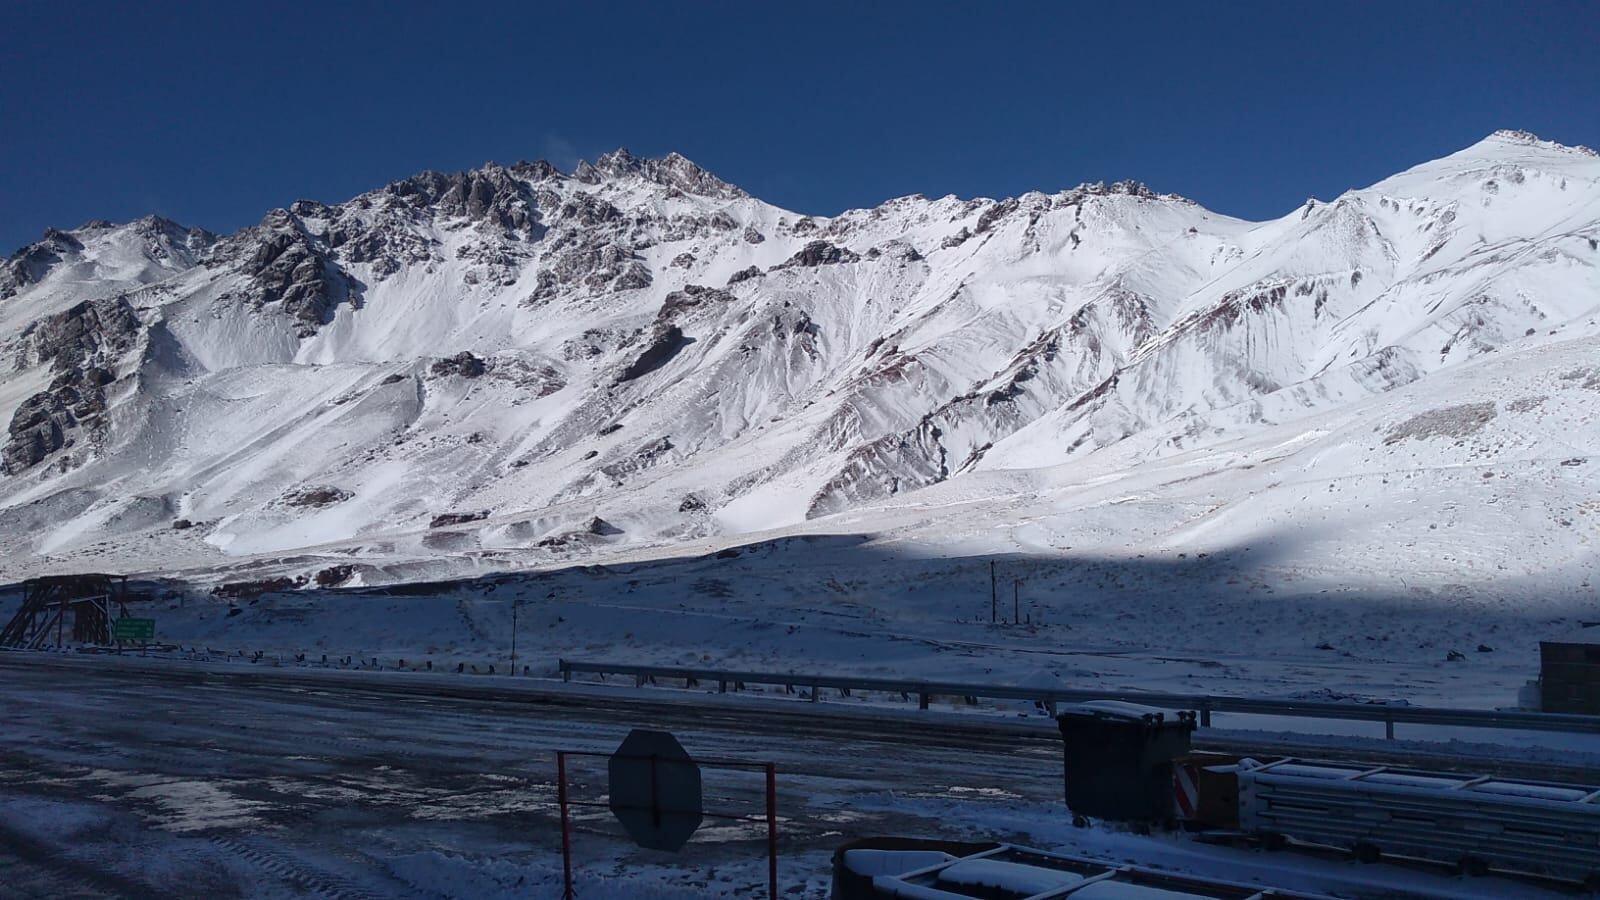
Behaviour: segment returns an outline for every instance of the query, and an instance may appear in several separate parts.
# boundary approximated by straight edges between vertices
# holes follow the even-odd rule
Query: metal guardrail
[[[1050,688],[791,673],[739,671],[638,665],[615,662],[559,660],[562,679],[569,682],[575,674],[632,676],[639,687],[659,679],[681,679],[689,686],[715,682],[720,692],[750,684],[780,685],[792,692],[797,688],[810,688],[812,702],[820,700],[822,690],[835,690],[845,697],[856,691],[898,694],[907,699],[916,694],[921,709],[928,709],[932,697],[982,698],[1038,702],[1054,713],[1056,703],[1113,700],[1164,708],[1197,710],[1202,726],[1210,727],[1212,713],[1236,713],[1295,718],[1383,722],[1388,739],[1393,739],[1396,723],[1477,728],[1600,734],[1600,716],[1565,714],[1289,700],[1154,692]]]

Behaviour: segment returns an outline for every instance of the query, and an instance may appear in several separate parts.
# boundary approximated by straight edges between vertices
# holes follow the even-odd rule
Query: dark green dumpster
[[[1174,818],[1172,759],[1188,753],[1196,721],[1194,712],[1179,712],[1172,716],[1153,708],[1113,701],[1093,701],[1060,707],[1057,718],[1064,745],[1065,801],[1080,826],[1088,818],[1148,824],[1166,823]]]

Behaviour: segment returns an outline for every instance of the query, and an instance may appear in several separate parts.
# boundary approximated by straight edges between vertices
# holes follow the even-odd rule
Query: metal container
[[[1180,712],[1169,718],[1166,712],[1154,708],[1113,701],[1092,701],[1060,708],[1056,717],[1064,743],[1065,802],[1076,816],[1137,823],[1163,823],[1174,819],[1173,759],[1188,754],[1196,721],[1194,712]]]

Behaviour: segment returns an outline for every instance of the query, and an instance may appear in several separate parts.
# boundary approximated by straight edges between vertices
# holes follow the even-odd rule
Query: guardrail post
[[[1207,728],[1211,727],[1211,711],[1209,703],[1200,705],[1200,725]]]
[[[820,701],[820,686],[814,683],[812,686],[811,702],[815,703]]]
[[[1386,739],[1393,740],[1395,736],[1395,723],[1392,716],[1386,716],[1384,721],[1385,723],[1385,735]]]
[[[930,695],[924,691],[919,693],[919,709],[924,710],[929,709],[930,703]]]
[[[572,671],[569,663],[564,660],[559,660],[558,662],[562,676],[563,682],[570,682],[572,678]]]
[[[719,679],[719,693],[726,693],[727,691],[728,683],[726,679]]]

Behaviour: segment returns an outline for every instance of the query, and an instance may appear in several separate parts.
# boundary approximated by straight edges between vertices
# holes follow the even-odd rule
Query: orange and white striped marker
[[[1173,767],[1173,791],[1175,807],[1179,818],[1185,820],[1192,820],[1196,818],[1199,799],[1197,780],[1198,766],[1191,763],[1176,763]]]

